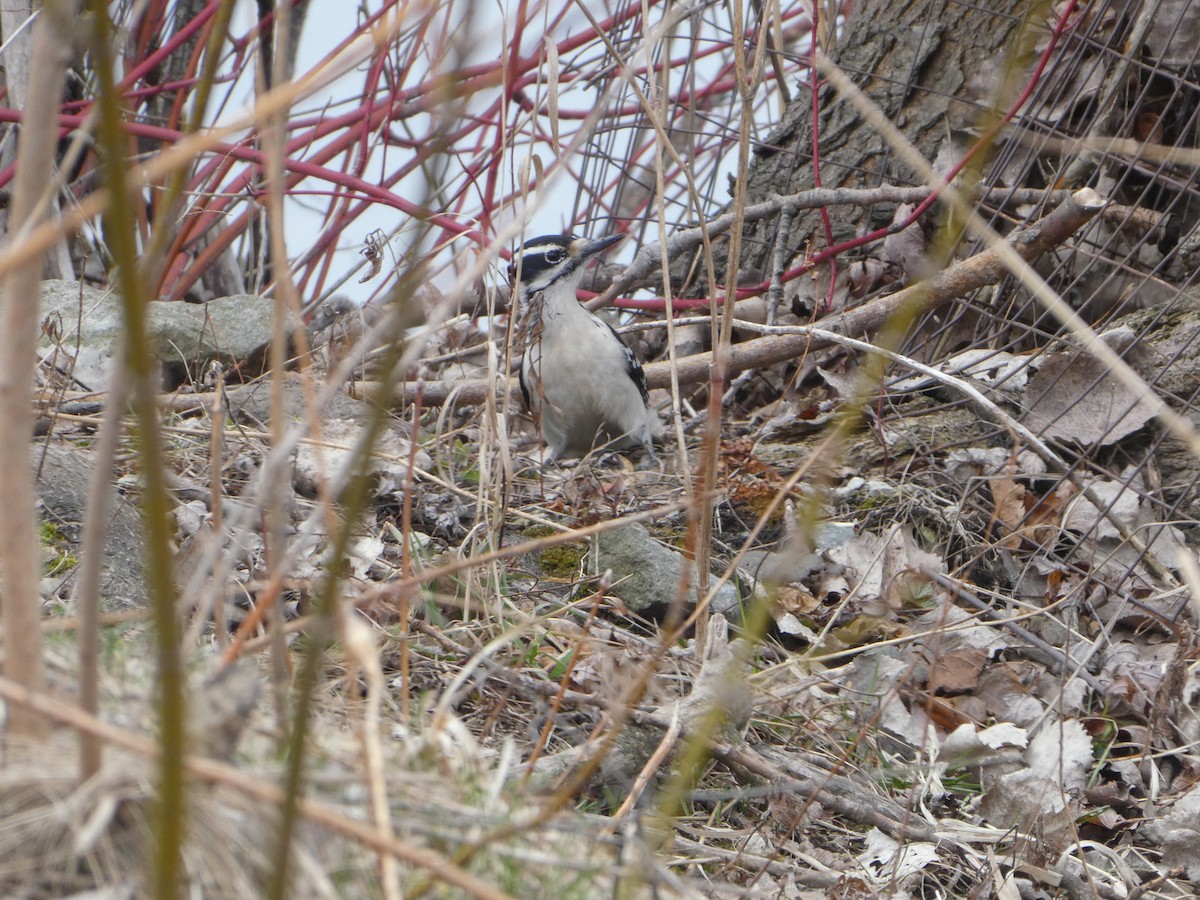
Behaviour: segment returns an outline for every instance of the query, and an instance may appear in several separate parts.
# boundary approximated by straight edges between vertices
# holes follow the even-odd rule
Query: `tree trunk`
[[[1010,0],[985,0],[973,5],[940,0],[864,0],[856,5],[839,44],[829,55],[907,136],[927,160],[936,161],[953,134],[980,121],[998,91],[1016,34],[1030,5]],[[897,159],[876,129],[828,86],[821,86],[818,118],[821,186],[867,188],[884,183],[919,184],[925,181]],[[748,173],[747,204],[814,187],[811,96],[805,83],[796,93],[778,126],[757,148]],[[777,220],[765,219],[745,226],[740,267],[743,277],[757,281],[769,276]],[[847,206],[829,209],[834,244],[890,222],[894,205],[868,210]],[[830,244],[818,211],[797,214],[787,237],[785,260],[793,260]],[[718,258],[717,278],[726,280],[727,260]]]

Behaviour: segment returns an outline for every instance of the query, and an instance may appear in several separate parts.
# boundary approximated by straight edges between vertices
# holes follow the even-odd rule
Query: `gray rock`
[[[71,446],[35,446],[34,462],[37,469],[37,489],[44,517],[55,526],[58,532],[77,546],[80,539],[87,501],[88,481],[95,457],[89,451]],[[140,519],[135,504],[118,494],[106,518],[105,543],[101,590],[103,609],[113,611],[144,607],[145,589],[142,575],[144,546]],[[72,572],[67,575],[68,580],[75,576]]]
[[[230,387],[227,392],[228,405],[235,418],[253,427],[265,428],[270,423],[272,386],[269,380],[261,380],[248,385]],[[378,408],[370,403],[355,399],[342,392],[337,392],[320,412],[322,419],[339,419],[360,422],[366,421],[371,416],[379,413]],[[307,411],[308,395],[299,375],[295,373],[286,373],[283,379],[282,390],[284,416],[290,421],[297,422],[307,421]]]
[[[611,592],[622,599],[633,612],[641,612],[651,607],[672,602],[678,590],[684,565],[693,565],[683,554],[664,546],[652,538],[643,525],[634,523],[600,533],[598,540],[598,568],[600,572],[611,570],[614,582]],[[735,584],[727,583],[719,590],[710,607],[713,612],[722,614],[731,619],[740,620],[740,598]],[[716,577],[710,575],[709,585],[716,584]]]
[[[170,390],[190,378],[199,378],[212,360],[230,367],[237,365],[243,375],[261,374],[271,333],[273,300],[245,293],[216,299],[206,304],[154,301],[148,303],[147,322],[153,348],[164,369],[165,386]],[[57,335],[56,342],[44,333],[39,340],[39,353],[54,359],[58,369],[69,373],[87,390],[105,391],[124,326],[122,302],[117,294],[73,282],[49,280],[43,283],[39,313]]]

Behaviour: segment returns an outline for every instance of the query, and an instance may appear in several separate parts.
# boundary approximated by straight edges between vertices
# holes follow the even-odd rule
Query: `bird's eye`
[[[565,252],[560,249],[554,249],[546,252],[546,258],[548,262],[553,263],[561,262],[565,257]]]

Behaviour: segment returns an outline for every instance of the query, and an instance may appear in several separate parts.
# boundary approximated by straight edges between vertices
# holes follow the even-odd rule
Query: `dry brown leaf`
[[[936,657],[930,665],[927,686],[929,692],[939,696],[949,696],[971,692],[977,687],[980,674],[988,658],[987,652],[979,648],[963,648],[942,654]]]
[[[1023,420],[1026,426],[1045,437],[1085,445],[1109,445],[1140,429],[1154,417],[1154,406],[1137,395],[1111,374],[1101,362],[1089,354],[1080,352],[1054,354],[1048,357],[1030,381],[1025,393],[1026,413]]]
[[[1050,493],[1038,496],[1013,479],[1013,465],[1008,465],[1002,474],[988,479],[995,505],[994,516],[1004,527],[1006,534],[997,544],[1004,549],[1018,549],[1024,541],[1036,547],[1050,547],[1058,540],[1062,530],[1063,508],[1074,492],[1069,482],[1062,482]]]
[[[1028,843],[1034,854],[1032,862],[1045,862],[1053,859],[1070,844],[1073,838],[1073,812],[1064,795],[1051,778],[1030,769],[1023,769],[997,779],[980,800],[979,811],[989,824],[1001,829],[1014,828],[1026,833],[1037,833],[1039,840]]]
[[[1006,468],[1004,474],[989,479],[994,505],[993,516],[1004,528],[1007,533],[997,544],[1000,548],[1013,550],[1020,547],[1022,538],[1021,533],[1026,515],[1026,490],[1024,486],[1013,481],[1011,466]]]
[[[753,452],[754,442],[743,438],[722,442],[718,464],[718,483],[724,486],[731,504],[740,514],[756,518],[765,512],[775,500],[784,483],[782,476],[771,466],[760,459]],[[776,504],[776,518],[782,513],[782,504]]]
[[[808,615],[820,605],[820,601],[801,585],[784,585],[779,588],[776,595],[776,614],[790,614],[798,616]]]
[[[985,668],[982,673],[974,695],[984,700],[989,714],[997,720],[1010,722],[1020,726],[1028,727],[1040,720],[1046,707],[1032,692],[1026,681],[1033,677],[1034,664],[1019,661],[997,663]]]
[[[1082,722],[1074,719],[1064,719],[1057,722],[1049,722],[1034,735],[1026,753],[1026,763],[1035,771],[1043,775],[1054,783],[1059,790],[1075,795],[1080,794],[1086,785],[1088,773],[1093,763],[1094,751],[1091,738]]]
[[[918,872],[938,859],[937,845],[929,842],[918,842],[912,841],[902,844],[876,828],[872,828],[866,835],[864,852],[857,859],[864,871],[868,872],[876,883],[890,885]]]

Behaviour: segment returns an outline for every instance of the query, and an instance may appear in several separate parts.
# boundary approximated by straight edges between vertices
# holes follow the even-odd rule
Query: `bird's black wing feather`
[[[539,290],[523,300],[518,311],[519,318],[516,323],[517,338],[525,350],[517,368],[518,381],[526,409],[533,413],[532,390],[539,390],[538,385],[527,382],[525,372],[525,359],[532,352],[535,343],[541,340],[542,329],[543,295]]]
[[[648,402],[649,398],[646,377],[642,365],[633,352],[612,325],[606,322],[605,323],[624,351],[626,372],[637,388],[644,402]]]
[[[522,396],[527,410],[532,411],[533,407],[531,402],[530,387],[526,381],[524,369],[525,369],[523,358],[517,368],[518,381]]]

